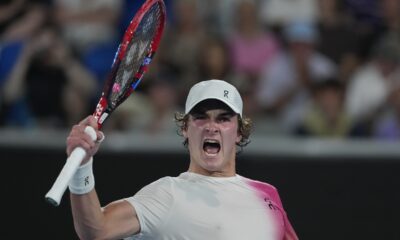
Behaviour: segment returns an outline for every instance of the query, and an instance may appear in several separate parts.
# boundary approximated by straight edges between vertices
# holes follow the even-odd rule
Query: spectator
[[[197,81],[198,71],[199,71],[197,63],[200,52],[201,45],[204,41],[206,34],[203,27],[198,7],[198,1],[194,0],[177,0],[173,2],[173,20],[167,28],[163,37],[158,54],[160,58],[160,64],[168,68],[168,71],[176,75],[178,80],[177,83],[176,92],[179,105],[183,107],[185,96],[185,89]]]
[[[320,0],[319,3],[320,14],[318,23],[319,39],[317,46],[318,51],[333,60],[338,66],[338,79],[343,82],[346,82],[350,76],[358,66],[360,61],[357,54],[357,37],[350,20],[343,10],[343,7],[340,1],[332,0]]]
[[[362,63],[369,60],[370,52],[373,46],[377,40],[381,37],[385,30],[385,24],[383,20],[382,13],[380,6],[381,1],[371,0],[356,1],[350,0],[344,0],[343,5],[344,11],[346,11],[352,22],[352,28],[357,37],[356,42],[356,49],[357,55],[361,62]]]
[[[226,41],[220,38],[216,37],[209,37],[202,43],[199,57],[198,59],[199,71],[198,82],[201,79],[225,79],[229,81],[233,78],[232,69],[229,52]]]
[[[391,34],[381,39],[373,49],[373,53],[370,60],[359,68],[350,80],[349,82],[345,105],[347,113],[357,122],[363,123],[366,127],[364,135],[369,135],[372,126],[376,116],[380,113],[388,98],[390,89],[391,89],[396,85],[399,80],[396,74],[399,68],[400,58],[400,43],[399,36]]]
[[[47,27],[37,33],[33,38],[23,49],[4,86],[4,101],[8,109],[7,125],[33,125],[39,127],[63,127],[77,121],[76,118],[88,113],[88,105],[94,86],[94,80],[91,76],[80,64],[73,56],[62,40],[58,37],[56,32],[51,27]],[[19,113],[19,115],[13,115],[13,113]]]
[[[157,76],[157,80],[153,78],[153,81],[150,85],[147,91],[152,107],[151,117],[150,121],[146,124],[145,129],[148,133],[153,134],[169,132],[170,133],[174,133],[176,129],[175,126],[176,126],[173,120],[169,114],[178,110],[176,94],[175,93],[175,87],[176,85],[173,79],[174,77],[165,73],[162,75]]]
[[[266,66],[260,79],[260,84],[257,88],[257,98],[261,108],[267,113],[275,117],[282,124],[284,131],[291,132],[303,115],[305,104],[309,101],[310,85],[315,82],[321,79],[331,78],[336,76],[336,65],[329,59],[318,52],[315,48],[318,36],[317,30],[313,25],[308,23],[297,22],[288,25],[284,30],[284,36],[288,44],[287,50],[283,50],[272,62],[271,64]]]
[[[16,64],[25,45],[30,39],[41,27],[46,18],[47,10],[46,6],[36,2],[28,3],[24,0],[15,0],[11,1],[2,1],[0,4],[0,93],[0,124],[4,125],[6,121],[6,115],[9,115],[5,96],[6,94],[4,88]],[[15,111],[12,115],[21,115],[18,118],[20,124],[26,123],[26,116]],[[14,71],[18,71],[16,68]]]
[[[212,33],[214,35],[221,35],[226,36],[231,33],[234,28],[234,21],[236,17],[235,12],[235,8],[239,2],[243,0],[217,0],[219,1],[211,0],[203,0],[198,2],[200,11],[203,23],[207,27],[207,31]]]
[[[107,131],[111,130],[115,131],[134,132],[143,132],[154,135],[166,133],[170,132],[175,133],[176,127],[173,120],[170,116],[170,113],[178,110],[177,98],[175,89],[176,85],[176,76],[169,72],[159,64],[159,58],[155,57],[152,62],[152,66],[145,75],[138,89],[140,91],[136,91],[118,107],[113,114],[113,117],[109,119],[107,123],[104,127]]]
[[[386,30],[386,32],[395,32],[400,33],[400,1],[396,0],[383,0],[379,2],[381,7],[380,9],[382,10],[382,15]]]
[[[71,45],[73,50],[79,53],[85,54],[89,49],[103,45],[113,44],[118,38],[120,36],[118,26],[120,18],[122,1],[106,0],[89,1],[83,0],[54,0],[54,17],[58,25],[60,26],[63,37],[66,39],[67,43]]]
[[[234,72],[232,67],[231,60],[228,48],[226,41],[220,38],[216,37],[211,37],[204,41],[201,47],[201,53],[199,59],[199,76],[198,81],[201,81],[201,79],[224,79],[229,82],[235,84],[238,88],[241,94],[243,99],[245,99],[245,104],[244,102],[246,108],[245,112],[247,116],[254,118],[258,111],[257,104],[254,100],[253,89],[254,84],[251,81],[245,74],[239,74]]]
[[[346,114],[344,110],[344,92],[345,90],[342,83],[335,79],[329,79],[317,82],[313,84],[312,98],[310,103],[306,110],[305,117],[296,130],[296,135],[303,136],[339,138],[347,138],[351,133],[352,127],[352,123],[350,119]]]
[[[269,0],[267,1],[259,1],[262,3],[260,7],[262,15],[261,20],[264,25],[271,26],[278,28],[284,27],[286,25],[292,22],[297,21],[305,22],[316,23],[318,16],[318,0]]]
[[[28,3],[24,0],[15,0],[8,4],[0,6],[0,13],[2,17],[0,17],[0,38],[2,43],[6,43],[18,41],[22,41],[31,37],[33,33],[39,29],[42,25],[47,16],[47,6],[41,3],[34,2]]]
[[[249,0],[242,0],[237,3],[235,10],[235,27],[233,33],[227,38],[229,46],[232,65],[234,72],[243,75],[247,75],[252,79],[257,80],[261,71],[264,66],[268,65],[278,52],[279,48],[279,42],[271,32],[266,32],[260,23],[258,16],[258,6],[255,1]]]
[[[389,105],[387,110],[378,118],[373,131],[373,138],[383,140],[388,140],[392,141],[400,139],[400,88],[396,88],[392,93],[389,99]]]

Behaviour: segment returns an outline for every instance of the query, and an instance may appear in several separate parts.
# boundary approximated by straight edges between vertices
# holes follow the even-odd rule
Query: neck
[[[219,170],[211,170],[203,168],[197,165],[191,161],[188,171],[194,173],[206,176],[215,177],[231,177],[236,175],[235,162],[235,161],[227,166],[223,169]]]

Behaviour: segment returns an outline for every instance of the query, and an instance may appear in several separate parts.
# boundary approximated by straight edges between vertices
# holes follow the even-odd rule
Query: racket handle
[[[81,147],[75,148],[67,159],[66,162],[58,176],[53,185],[49,191],[45,196],[46,201],[50,203],[51,205],[55,206],[59,206],[62,197],[69,183],[73,176],[76,172],[86,155],[86,151]],[[85,127],[85,133],[91,137],[94,142],[97,138],[95,130],[90,126]]]

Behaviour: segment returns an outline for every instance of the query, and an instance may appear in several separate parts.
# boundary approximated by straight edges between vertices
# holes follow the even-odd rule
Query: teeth
[[[220,150],[221,147],[219,141],[215,139],[205,139],[204,138],[203,149],[208,156],[216,156]]]

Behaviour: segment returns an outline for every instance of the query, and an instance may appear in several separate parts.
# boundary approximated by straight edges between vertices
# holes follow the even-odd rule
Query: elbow
[[[105,232],[102,228],[90,226],[90,227],[87,226],[83,227],[80,225],[75,223],[75,230],[80,240],[106,240],[111,238],[108,238]]]
[[[110,239],[100,234],[86,234],[77,232],[79,239],[84,240],[107,240]]]

